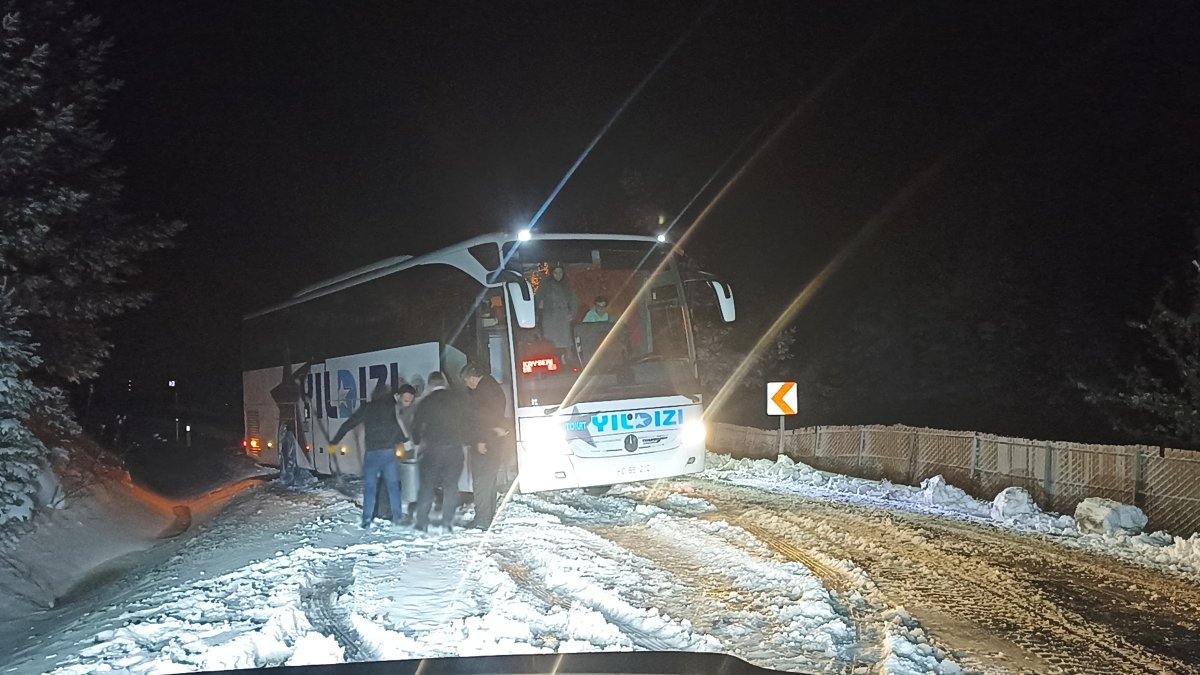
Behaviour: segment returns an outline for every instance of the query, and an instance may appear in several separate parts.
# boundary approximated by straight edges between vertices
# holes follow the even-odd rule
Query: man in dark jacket
[[[436,487],[442,487],[442,527],[445,532],[451,532],[459,500],[458,481],[463,468],[463,447],[470,434],[464,408],[458,396],[447,388],[445,377],[439,372],[433,372],[428,379],[426,393],[417,406],[411,431],[415,442],[420,445],[420,481],[416,513],[416,529],[423,531],[429,529],[429,517]]]
[[[367,528],[374,519],[378,481],[381,475],[387,491],[393,524],[399,524],[404,512],[401,504],[398,466],[396,460],[397,447],[409,441],[401,428],[397,406],[398,395],[382,380],[376,387],[371,400],[360,406],[342,425],[331,441],[331,446],[337,446],[349,432],[360,424],[364,426],[364,445],[366,449],[363,460],[363,506],[362,527]]]
[[[473,421],[473,446],[469,454],[475,507],[475,519],[470,526],[487,530],[494,520],[497,498],[497,472],[505,466],[508,456],[508,446],[511,436],[505,414],[507,402],[503,390],[495,379],[476,364],[469,364],[463,369],[461,377],[469,391],[468,402]]]

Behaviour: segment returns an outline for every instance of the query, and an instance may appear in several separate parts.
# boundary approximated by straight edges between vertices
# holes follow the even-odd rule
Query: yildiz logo
[[[399,365],[396,361],[388,364],[376,364],[358,367],[355,372],[344,369],[309,374],[304,383],[303,395],[315,408],[317,418],[344,419],[348,417],[357,409],[360,399],[368,396],[379,383],[395,385],[400,382]]]
[[[630,434],[625,437],[623,442],[624,448],[627,452],[635,452],[638,448],[639,444],[637,435]]]
[[[613,433],[623,431],[633,431],[654,428],[674,427],[683,424],[683,409],[659,409],[661,410],[617,413],[607,413],[599,415],[592,415],[590,419],[590,426],[595,429],[595,433]]]

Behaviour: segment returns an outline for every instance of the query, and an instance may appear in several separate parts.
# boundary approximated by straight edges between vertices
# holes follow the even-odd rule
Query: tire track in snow
[[[670,580],[668,575],[635,558],[604,539],[577,526],[542,523],[509,523],[501,526],[502,534],[491,539],[488,545],[490,555],[521,589],[549,607],[569,608],[578,605],[596,612],[626,635],[637,648],[658,651],[713,651],[717,646],[716,642],[694,632],[689,621],[680,621],[664,613],[652,603],[645,603],[640,595],[647,589],[664,585]],[[523,506],[536,510],[540,503],[530,498]],[[508,546],[509,539],[522,543],[520,548]],[[553,513],[539,512],[558,518]]]
[[[863,663],[855,661],[852,646],[858,643],[858,635],[853,626],[824,592],[810,586],[806,591],[820,597],[808,599],[829,607],[831,616],[823,617],[846,637],[841,644],[804,639],[790,622],[779,613],[764,610],[782,610],[777,603],[798,602],[806,594],[777,588],[756,588],[736,572],[747,567],[746,563],[723,570],[718,560],[745,557],[745,552],[680,519],[670,518],[667,522],[657,521],[653,524],[593,528],[594,532],[671,572],[683,588],[693,591],[663,598],[664,608],[676,616],[686,615],[697,628],[720,639],[724,651],[756,663],[769,663],[772,668],[797,671],[843,672]],[[674,529],[673,536],[664,536],[666,528]],[[818,630],[806,635],[828,635]],[[791,569],[790,573],[799,575],[800,569]]]
[[[1002,533],[948,522],[920,524],[939,544],[951,549],[963,547],[967,541],[983,544],[982,551],[995,565],[1008,566],[1026,582],[1036,586],[1057,602],[1084,616],[1097,616],[1123,637],[1152,650],[1194,664],[1200,660],[1200,590],[1185,580],[1090,552],[1062,548],[1042,539],[1019,536],[1006,536]],[[980,554],[979,549],[961,554]]]
[[[841,600],[841,606],[852,620],[858,639],[852,654],[856,672],[865,664],[873,664],[872,672],[891,672],[894,667],[908,672],[919,671],[934,663],[953,671],[953,661],[942,663],[947,657],[944,649],[922,646],[927,640],[919,624],[902,612],[895,611],[886,602],[871,604],[865,598],[879,596],[877,589],[864,572],[846,561],[835,559],[798,547],[743,519],[739,519],[736,525],[718,532],[731,545],[762,559],[790,561],[801,564],[816,576],[833,595]],[[668,505],[671,490],[664,490],[659,487],[631,497],[647,504],[657,504],[678,516],[695,517],[712,522],[724,522],[729,520],[727,516],[709,508],[699,513],[692,507],[682,513]],[[676,486],[693,495],[689,500],[694,500],[695,491],[689,486]]]
[[[353,626],[348,609],[339,602],[339,598],[347,593],[353,583],[353,559],[347,563],[327,566],[318,570],[310,580],[310,584],[301,591],[301,609],[315,630],[335,638],[345,652],[346,661],[371,661],[376,659],[377,655],[363,647],[364,641]]]
[[[766,538],[787,542],[801,542],[824,555],[849,560],[863,569],[893,606],[907,606],[943,642],[971,658],[967,665],[982,669],[1023,667],[1071,672],[1197,672],[1194,666],[1168,655],[1151,652],[1105,622],[1097,622],[1030,579],[1004,560],[1013,537],[990,534],[982,539],[971,527],[959,523],[950,537],[930,537],[930,526],[935,530],[941,522],[839,504],[835,506],[809,499],[767,493],[752,489],[698,481],[706,498],[719,506],[732,523],[760,528]],[[997,660],[995,655],[978,648],[979,627],[1017,649],[1001,650],[1018,661]]]
[[[626,620],[612,611],[605,611],[606,607],[587,605],[602,615],[605,620],[616,626],[633,641],[636,646],[649,651],[670,651],[678,649],[677,643],[646,630]],[[501,565],[502,569],[506,571],[520,587],[549,606],[569,609],[574,602],[541,586],[539,580],[531,574],[527,567]]]
[[[854,626],[841,605],[829,596],[823,584],[804,567],[779,558],[765,560],[709,531],[723,527],[695,519],[694,512],[677,515],[653,505],[640,505],[624,496],[595,497],[569,492],[523,498],[524,506],[594,532],[605,546],[592,545],[594,555],[626,568],[640,568],[646,577],[664,577],[669,583],[639,584],[642,593],[625,599],[638,606],[652,608],[677,619],[683,616],[688,625],[720,642],[721,650],[769,667],[803,671],[839,672],[854,667],[856,637]],[[878,661],[873,648],[868,663]],[[631,566],[630,557],[641,563]],[[694,510],[697,504],[682,505]]]

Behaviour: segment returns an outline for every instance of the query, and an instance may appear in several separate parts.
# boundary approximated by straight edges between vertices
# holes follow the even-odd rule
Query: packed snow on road
[[[1187,645],[1164,649],[1105,616],[1081,614],[1080,626],[1039,625],[1039,613],[1073,607],[1002,561],[986,562],[984,552],[1011,541],[1014,560],[1051,551],[1068,565],[1087,555],[1070,574],[1110,574],[1101,559],[1121,568],[1113,578],[1145,589],[1182,616],[1200,609],[1200,539],[1117,532],[1082,533],[1072,517],[1042,513],[1026,496],[1010,491],[991,503],[978,501],[937,478],[915,488],[822,473],[790,461],[738,460],[713,455],[707,472],[696,480],[620,486],[604,497],[573,491],[512,497],[492,531],[429,535],[389,524],[359,529],[357,507],[340,492],[324,486],[293,490],[270,484],[242,493],[217,517],[176,543],[167,558],[133,568],[121,579],[46,613],[26,634],[6,623],[4,641],[15,646],[5,672],[96,673],[160,673],[369,660],[542,652],[677,650],[725,652],[761,666],[797,672],[956,673],[1072,665],[1056,659],[1055,650],[1077,649],[1076,657],[1188,671]],[[980,603],[969,592],[1006,585],[1033,598]],[[1168,635],[1176,624],[1163,612],[1157,635]]]

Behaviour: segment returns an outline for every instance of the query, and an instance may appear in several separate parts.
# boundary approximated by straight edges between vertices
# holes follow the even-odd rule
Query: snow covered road
[[[244,496],[212,524],[183,543],[169,560],[142,568],[118,584],[120,590],[97,595],[49,630],[46,622],[10,656],[3,673],[171,672],[298,663],[548,651],[649,650],[721,651],[770,668],[800,672],[1200,672],[1200,594],[1194,577],[1159,571],[1086,550],[1047,534],[1026,534],[975,522],[978,516],[922,513],[883,504],[863,505],[792,489],[792,483],[746,485],[736,474],[709,473],[706,479],[620,487],[600,498],[575,491],[516,497],[492,532],[431,536],[386,526],[358,531],[354,505],[325,487],[299,492],[265,488]]]
[[[1194,583],[1105,557],[1069,549],[1037,537],[899,511],[888,511],[765,493],[758,489],[699,484],[699,491],[721,507],[717,515],[743,527],[789,559],[807,560],[829,587],[863,595],[871,609],[903,608],[919,623],[932,641],[952,653],[963,668],[974,671],[1019,670],[1082,672],[1194,672],[1200,661],[1200,593]]]

